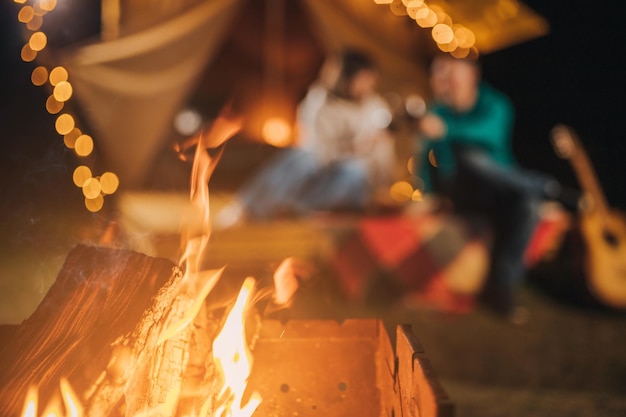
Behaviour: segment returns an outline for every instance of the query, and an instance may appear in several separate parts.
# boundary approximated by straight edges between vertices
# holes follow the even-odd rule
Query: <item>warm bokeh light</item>
[[[31,6],[23,6],[20,10],[18,14],[18,21],[22,23],[27,23],[32,20],[35,15],[34,10]]]
[[[42,32],[36,32],[31,35],[31,36],[28,43],[32,50],[35,51],[40,51],[44,49],[47,44],[47,39],[46,35]]]
[[[65,103],[57,101],[53,95],[50,95],[46,101],[46,110],[51,114],[58,114],[63,108]]]
[[[76,154],[80,156],[86,156],[90,155],[93,150],[94,146],[93,140],[90,135],[83,134],[77,138],[75,144],[74,149]]]
[[[427,7],[420,9],[416,12],[416,17],[415,19],[418,25],[423,28],[429,28],[435,26],[437,22],[437,17],[434,11]]]
[[[101,210],[104,204],[104,198],[100,195],[98,195],[98,196],[92,199],[86,198],[85,201],[85,206],[87,210],[93,213],[97,212]]]
[[[193,109],[184,109],[179,112],[176,116],[174,120],[174,126],[177,131],[182,135],[187,136],[194,134],[198,131],[202,123],[202,118],[201,114],[197,111]]]
[[[390,111],[385,107],[378,107],[372,111],[370,115],[373,126],[379,129],[383,129],[388,128],[392,121],[392,115]]]
[[[392,0],[374,0],[374,3],[379,4],[390,4],[394,1]]]
[[[431,149],[428,154],[428,159],[430,164],[434,167],[438,167],[438,165],[435,154],[434,150]]]
[[[84,165],[80,165],[74,170],[73,175],[73,181],[76,186],[81,188],[85,185],[86,181],[92,178],[92,173],[89,167]]]
[[[35,60],[39,52],[46,48],[48,41],[46,34],[40,30],[43,23],[43,16],[57,7],[57,0],[37,0],[28,5],[22,6],[17,15],[18,21],[26,24],[27,29],[33,32],[30,36],[27,43],[22,47],[20,55],[23,61],[30,62]],[[63,110],[64,104],[73,96],[73,87],[68,81],[68,72],[63,66],[56,67],[49,72],[45,66],[38,66],[31,72],[31,83],[36,86],[44,86],[48,80],[54,88],[52,93],[45,102],[45,108],[50,114],[57,115]],[[73,172],[73,182],[82,189],[86,197],[85,204],[88,210],[94,212],[100,210],[103,204],[103,194],[113,194],[119,186],[119,178],[113,173],[107,172],[100,177],[100,181],[92,176],[92,172],[87,166],[81,165]],[[69,149],[74,149],[78,156],[87,156],[91,154],[94,148],[93,139],[75,127],[76,123],[73,117],[67,113],[59,115],[56,119],[55,126],[57,133],[64,136],[64,143]],[[78,411],[75,404],[69,396],[73,393],[68,383],[61,381],[66,411],[72,417],[82,416],[82,411]],[[31,413],[36,417],[36,403],[34,409],[29,411],[25,410],[25,414]],[[14,0],[15,3],[24,4],[28,0]],[[61,415],[55,410],[51,410],[54,415]]]
[[[416,188],[411,196],[411,200],[414,201],[423,201],[423,194],[421,190],[417,189]]]
[[[447,26],[452,26],[452,20],[449,15],[442,11],[440,12],[435,12],[437,19],[437,23],[442,24],[449,25]]]
[[[40,0],[35,2],[34,3],[34,7],[35,15],[42,16],[43,16],[49,12],[42,7],[42,2],[46,0]]]
[[[475,36],[473,32],[469,29],[463,26],[459,25],[453,25],[455,36],[457,40],[459,48],[470,48],[474,46],[475,42]]]
[[[451,42],[454,38],[454,32],[450,26],[446,24],[440,23],[433,27],[432,32],[432,36],[434,40],[438,43],[443,44],[447,44]]]
[[[51,70],[49,78],[51,86],[55,86],[62,81],[67,81],[68,79],[68,74],[67,70],[63,67],[62,66],[58,66]]]
[[[412,175],[416,175],[416,173],[415,158],[412,156],[408,159],[407,164],[407,171]]]
[[[412,19],[416,19],[417,12],[421,9],[426,8],[428,7],[424,4],[423,0],[412,0],[406,5],[408,14]]]
[[[433,4],[427,5],[424,0],[397,0],[384,3],[390,3],[393,14],[399,15],[408,15],[415,20],[418,25],[423,28],[433,28],[431,34],[437,45],[441,51],[449,53],[456,57],[462,58],[467,56],[474,51],[475,35],[470,29],[458,24],[454,24],[451,16],[446,13],[443,7],[438,4]],[[492,9],[493,13],[498,13],[501,17],[509,13],[509,17],[517,13],[519,5],[513,0],[497,0],[497,4]],[[378,0],[374,0],[376,4],[380,2]]]
[[[456,58],[462,59],[468,57],[470,53],[470,48],[457,48],[453,51],[451,51],[451,55],[455,57]]]
[[[91,177],[84,182],[82,189],[84,196],[88,199],[94,199],[100,195],[102,190],[100,182],[97,178]]]
[[[64,143],[66,147],[70,149],[74,149],[77,138],[82,135],[82,131],[78,128],[75,127],[72,131],[65,135],[64,136]]]
[[[43,24],[43,19],[41,15],[39,15],[35,14],[32,19],[28,22],[26,24],[27,29],[31,30],[32,31],[36,31],[40,29]]]
[[[289,146],[291,134],[291,127],[285,119],[278,117],[274,117],[266,120],[262,128],[262,137],[265,142],[273,146],[282,147]]]
[[[407,181],[397,181],[391,186],[390,191],[390,195],[392,199],[398,202],[405,202],[411,199],[414,190],[412,185]]]
[[[409,116],[417,119],[425,115],[427,109],[427,105],[425,99],[421,96],[417,94],[410,94],[406,97],[404,105],[405,110]]]
[[[119,186],[119,180],[116,174],[110,172],[106,172],[101,175],[100,180],[101,187],[104,194],[112,194],[116,192]]]
[[[56,0],[40,0],[39,3],[40,6],[42,10],[44,10],[48,12],[53,10],[56,8],[57,2]]]
[[[75,122],[73,117],[66,113],[64,113],[57,117],[55,124],[56,131],[60,134],[63,135],[70,133],[75,126]]]
[[[447,43],[438,43],[437,45],[440,50],[444,52],[450,52],[450,53],[456,50],[458,46],[458,42],[454,37],[451,42]]]
[[[37,56],[37,52],[32,50],[29,44],[25,44],[21,50],[21,56],[22,60],[26,62],[30,62],[34,60]]]
[[[32,83],[36,86],[40,86],[46,83],[48,79],[48,73],[47,69],[43,66],[38,66],[32,71],[31,75],[31,79]]]
[[[53,90],[53,94],[56,100],[60,102],[64,102],[70,99],[72,95],[73,91],[72,85],[67,81],[62,81],[57,83]]]

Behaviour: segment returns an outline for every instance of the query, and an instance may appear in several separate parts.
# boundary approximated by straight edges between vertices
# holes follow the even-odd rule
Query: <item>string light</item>
[[[51,114],[58,115],[55,122],[55,129],[58,134],[63,136],[64,145],[69,149],[73,150],[78,157],[86,157],[92,154],[94,147],[93,138],[76,127],[76,119],[68,112],[60,114],[66,104],[73,96],[73,87],[70,81],[67,69],[59,65],[50,70],[41,64],[32,70],[31,81],[35,86],[51,86],[52,92],[45,102],[45,108]],[[25,62],[32,62],[48,47],[48,38],[44,32],[40,30],[43,24],[43,19],[46,14],[53,11],[57,6],[57,0],[12,0],[18,4],[23,4],[17,15],[18,21],[24,24],[31,33],[26,44],[22,48],[20,53],[21,59]],[[99,176],[95,175],[87,165],[80,165],[74,170],[72,179],[74,183],[82,192],[86,209],[93,213],[102,209],[105,195],[112,195],[118,190],[120,182],[116,174],[112,172],[106,172]]]
[[[473,32],[468,28],[462,25],[453,23],[452,19],[439,5],[430,5],[426,4],[425,0],[387,0],[373,0],[377,4],[389,4],[394,14],[401,15],[405,13],[398,13],[398,7],[406,7],[406,14],[418,24],[421,28],[431,28],[431,34],[439,49],[444,52],[447,52],[458,58],[462,58],[466,57],[471,53],[477,56],[477,51],[475,47],[476,38]],[[501,1],[498,5],[500,14],[515,14],[517,11],[513,2]]]

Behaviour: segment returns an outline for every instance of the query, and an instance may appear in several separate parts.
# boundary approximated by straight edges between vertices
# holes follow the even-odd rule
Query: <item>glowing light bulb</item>
[[[435,25],[432,30],[432,36],[435,41],[440,44],[447,44],[451,42],[454,38],[454,33],[451,27],[446,24],[441,23]]]
[[[262,138],[267,143],[279,147],[283,147],[288,145],[291,134],[291,128],[285,119],[277,117],[266,119],[262,129]]]
[[[63,108],[65,103],[57,101],[53,95],[50,95],[46,101],[46,110],[51,114],[58,114]]]
[[[85,185],[86,181],[92,178],[92,173],[88,166],[80,165],[74,170],[73,175],[73,181],[75,185],[82,188]]]
[[[409,16],[413,19],[416,19],[417,13],[420,9],[423,9],[428,7],[424,4],[423,0],[411,0],[407,5],[407,12]]]
[[[91,177],[84,182],[82,189],[84,196],[88,199],[94,199],[98,197],[101,193],[101,184],[97,178]]]
[[[59,66],[52,69],[49,76],[50,83],[52,86],[56,86],[59,83],[63,81],[67,81],[68,79],[68,74],[67,70],[63,67]]]
[[[65,135],[64,136],[64,143],[68,149],[74,149],[77,138],[81,136],[83,132],[79,129],[75,127],[72,131]]]
[[[100,182],[103,194],[112,194],[116,192],[118,188],[119,184],[119,180],[116,174],[109,172],[104,172],[100,178]]]
[[[31,21],[35,15],[34,10],[31,6],[23,6],[20,10],[18,14],[18,21],[22,23],[27,23]]]
[[[88,156],[93,151],[94,145],[93,140],[90,135],[83,134],[77,138],[75,144],[74,149],[77,155],[82,156]]]
[[[426,7],[426,8],[419,9],[416,13],[416,19],[415,17],[416,22],[420,27],[425,28],[433,27],[437,22],[437,17],[435,13],[431,9]]]
[[[73,89],[70,83],[66,81],[61,81],[54,86],[53,94],[56,100],[60,102],[64,102],[70,99],[73,93]]]
[[[411,199],[412,194],[414,193],[413,187],[409,182],[405,181],[398,181],[391,186],[390,191],[390,195],[393,200],[400,202],[405,202]]]
[[[28,22],[26,24],[27,29],[31,30],[32,31],[36,31],[40,29],[43,23],[43,19],[41,15],[37,15],[36,12],[32,19]]]
[[[36,58],[37,54],[37,52],[32,49],[29,44],[25,44],[22,49],[21,52],[21,57],[24,62],[31,62]]]
[[[47,44],[47,39],[46,35],[42,32],[36,32],[31,35],[31,36],[28,43],[30,47],[32,50],[37,52],[43,50]]]
[[[48,79],[48,73],[47,69],[43,66],[38,66],[32,71],[31,75],[31,79],[32,83],[36,86],[40,86],[46,83]]]
[[[53,10],[55,9],[57,4],[57,0],[40,0],[39,2],[41,9],[48,12]]]
[[[56,129],[59,134],[64,135],[71,132],[75,127],[75,123],[74,119],[70,114],[64,113],[57,117],[55,124]]]
[[[85,199],[85,206],[87,210],[94,213],[99,211],[103,208],[104,200],[103,196],[99,195],[92,199],[86,198]]]

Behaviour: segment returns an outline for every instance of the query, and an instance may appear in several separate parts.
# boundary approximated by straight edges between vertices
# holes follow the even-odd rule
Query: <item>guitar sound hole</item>
[[[605,230],[603,232],[603,237],[606,242],[611,246],[616,248],[619,244],[618,237],[613,233],[609,231]]]

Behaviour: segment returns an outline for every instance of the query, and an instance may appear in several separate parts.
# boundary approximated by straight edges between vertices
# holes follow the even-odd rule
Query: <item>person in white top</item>
[[[391,113],[385,100],[375,92],[379,74],[374,63],[368,55],[356,50],[345,50],[337,56],[330,57],[321,70],[318,80],[311,85],[297,112],[299,139],[297,145],[282,151],[237,193],[235,201],[224,209],[218,219],[222,224],[235,222],[244,217],[252,219],[266,219],[284,215],[301,216],[316,211],[362,211],[371,206],[375,194],[381,189],[391,185],[396,167],[395,144],[387,128],[391,121]]]

